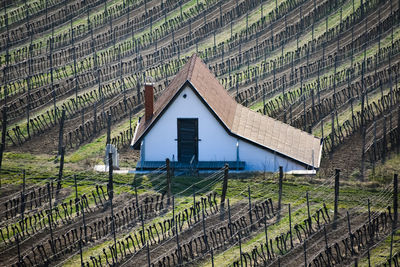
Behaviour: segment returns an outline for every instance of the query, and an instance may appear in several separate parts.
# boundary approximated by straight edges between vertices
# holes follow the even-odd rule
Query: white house
[[[227,92],[202,61],[194,54],[155,103],[153,108],[153,84],[145,84],[145,116],[140,119],[135,131],[131,146],[135,149],[141,149],[140,160],[137,165],[137,169],[154,169],[164,164],[167,157],[177,166],[193,165],[200,169],[212,169],[221,168],[225,163],[229,163],[230,168],[251,171],[277,171],[279,166],[283,166],[285,172],[293,171],[298,172],[318,169],[320,165],[322,146],[321,140],[305,132],[274,119],[251,110],[237,103]]]

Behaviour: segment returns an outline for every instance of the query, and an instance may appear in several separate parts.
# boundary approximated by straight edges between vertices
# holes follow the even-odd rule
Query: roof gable
[[[132,145],[135,149],[140,146],[140,141],[158,120],[182,89],[189,85],[220,123],[222,124],[229,134],[251,142],[306,165],[313,165],[317,168],[319,167],[321,152],[321,143],[320,139],[289,125],[251,110],[239,104],[233,99],[201,60],[194,54],[172,81],[155,103],[153,117],[148,121],[141,120],[136,130]]]

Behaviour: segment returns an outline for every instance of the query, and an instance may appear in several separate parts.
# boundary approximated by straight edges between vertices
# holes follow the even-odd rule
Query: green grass
[[[283,204],[285,208],[291,202],[292,210],[293,225],[302,221],[306,213],[305,205],[306,201],[305,194],[309,191],[310,197],[311,213],[322,206],[323,201],[327,204],[330,214],[332,214],[333,192],[332,176],[324,185],[324,177],[318,177],[312,178],[291,176],[287,175],[284,180],[283,189]],[[250,186],[253,201],[271,197],[276,204],[278,196],[277,174],[243,173],[245,174],[230,174],[227,196],[233,205],[239,201],[247,201],[247,187]],[[339,206],[340,210],[350,209],[359,206],[358,211],[366,211],[366,203],[368,198],[373,198],[379,194],[381,190],[378,171],[376,175],[369,178],[372,182],[368,184],[351,181],[345,176],[341,185]],[[192,205],[192,191],[214,191],[220,194],[222,189],[222,183],[220,179],[215,185],[213,180],[203,181],[210,174],[201,174],[200,178],[188,176],[178,176],[173,178],[172,191],[176,198],[176,213]],[[103,184],[107,182],[107,173],[94,173],[88,170],[77,171],[72,167],[80,162],[71,161],[78,155],[72,154],[70,160],[66,166],[66,172],[62,187],[71,188],[71,193],[67,196],[66,201],[76,198],[73,189],[73,179],[72,174],[77,174],[79,196],[85,194],[90,196],[95,184]],[[158,181],[151,182],[157,175],[120,175],[114,174],[116,198],[123,192],[131,194],[134,192],[132,185],[135,176],[139,187],[139,194],[149,192],[153,187],[162,188],[165,184],[165,176],[160,176]],[[28,183],[39,182],[42,179],[32,179],[32,172],[38,170],[32,169],[32,165],[54,165],[53,161],[43,156],[39,156],[22,153],[6,153],[5,165],[9,167],[10,161],[14,163],[13,167],[17,169],[20,162],[26,162],[29,169]],[[238,247],[234,247],[222,254],[216,254],[215,261],[219,266],[224,266],[228,257],[232,260],[237,259]],[[272,238],[281,231],[287,230],[288,220],[288,214],[285,210],[281,222],[269,228],[269,237]],[[261,228],[255,235],[248,240],[243,241],[243,251],[249,250],[256,244],[263,241],[264,235]],[[89,255],[95,255],[101,252],[103,248],[108,246],[113,241],[107,241],[90,248],[84,248],[84,259],[88,260]],[[8,173],[0,174],[4,178],[15,184],[21,181],[20,173]],[[147,222],[146,225],[156,223],[171,216],[171,210],[165,214]],[[69,260],[65,265],[76,266],[80,264],[79,255]],[[388,162],[386,166],[398,166],[399,157]],[[382,208],[388,203],[379,203],[371,208],[375,210]],[[118,239],[125,236],[127,232],[119,232]],[[193,189],[186,190],[192,184],[196,184]],[[202,264],[210,265],[209,260]],[[87,157],[96,156],[94,152]],[[54,167],[53,176],[57,172]],[[185,190],[184,194],[177,194]],[[99,151],[99,156],[103,155]],[[51,170],[48,174],[51,176]]]
[[[390,235],[382,241],[379,245],[370,250],[370,266],[379,266],[384,263],[387,263],[387,259],[389,259],[390,251],[391,240],[391,236]],[[392,254],[393,256],[396,252],[399,253],[400,251],[400,230],[397,230],[394,235],[393,242],[393,250]],[[365,254],[363,258],[359,261],[359,266],[369,266],[368,261],[367,255]],[[393,262],[392,261],[392,266],[394,266]]]

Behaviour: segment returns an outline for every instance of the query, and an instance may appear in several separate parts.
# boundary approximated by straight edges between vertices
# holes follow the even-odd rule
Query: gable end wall
[[[199,161],[237,161],[237,144],[239,144],[239,160],[246,162],[245,170],[254,171],[277,171],[278,166],[284,166],[284,171],[297,170],[304,170],[304,166],[288,159],[274,154],[269,151],[244,140],[239,140],[235,137],[228,134],[222,125],[220,124],[190,87],[186,87],[181,92],[143,139],[144,145],[144,155],[146,161],[163,161],[167,158],[177,160],[177,118],[198,118],[198,122],[199,144]],[[186,98],[182,97],[186,94]]]

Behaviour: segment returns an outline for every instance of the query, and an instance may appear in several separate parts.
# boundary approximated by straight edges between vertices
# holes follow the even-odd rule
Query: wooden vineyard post
[[[304,240],[304,245],[303,243],[304,247],[303,245],[304,249],[304,265],[305,267],[309,266],[307,264],[307,244],[306,246],[307,240]]]
[[[115,256],[115,260],[117,263],[117,250],[116,241],[115,224],[113,208],[113,166],[112,153],[109,153],[108,155],[109,169],[109,176],[108,189],[109,203],[111,207],[111,225],[114,242],[115,254],[113,257],[113,260]]]
[[[397,152],[399,155],[400,151],[400,105],[398,106],[397,117]],[[0,161],[0,168],[1,166],[1,159]]]
[[[279,166],[279,187],[278,204],[278,220],[279,222],[281,211],[281,207],[282,195],[282,191],[283,175],[283,167],[281,166]]]
[[[310,209],[309,202],[309,194],[307,190],[306,195],[307,207],[308,223],[312,222],[311,221]]]
[[[30,132],[29,121],[30,123],[30,112],[31,104],[30,106],[31,94],[31,83],[30,81],[32,73],[32,49],[33,51],[32,42],[32,33],[30,36],[29,55],[28,64],[28,68],[27,85],[28,89],[27,96],[27,104],[26,108],[27,112],[27,125],[26,123],[27,129],[28,139],[32,138],[31,137]]]
[[[76,216],[79,216],[79,201],[78,194],[77,181],[76,177],[77,179],[77,175],[75,174],[74,173],[74,178],[75,194],[75,202]]]
[[[230,203],[229,199],[227,199],[228,207],[228,223],[229,223],[228,225],[230,233],[230,237],[232,238],[233,236],[232,223],[231,216]]]
[[[193,213],[194,221],[196,221],[196,191],[194,188],[193,193]]]
[[[51,88],[53,99],[54,117],[54,124],[58,123],[57,122],[57,104],[56,106],[57,101],[56,88],[54,85],[54,79],[53,60],[52,62],[53,55],[54,37],[54,26],[52,22],[52,36],[49,43],[50,45],[50,52],[49,56],[50,66],[50,72]]]
[[[220,219],[222,220],[224,219],[224,215],[225,211],[224,208],[226,195],[227,191],[228,184],[229,166],[228,164],[225,164],[224,171],[224,177],[222,191],[221,197],[220,210]]]
[[[81,202],[81,207],[82,217],[82,221],[84,229],[84,233],[85,243],[89,242],[88,241],[87,234],[87,229],[85,217],[84,204],[85,203]]]
[[[146,245],[147,255],[147,259],[148,267],[151,267],[151,261],[150,254],[150,250],[149,245],[147,240]]]
[[[250,229],[254,229],[253,223],[252,212],[251,197],[251,193],[250,186],[248,186],[248,197],[249,205],[248,209],[249,215],[250,225]]]
[[[293,242],[292,229],[292,225],[291,210],[291,205],[290,202],[288,206],[289,214],[289,227],[290,239],[290,243],[292,249],[293,247]]]
[[[393,231],[395,230],[397,226],[398,216],[398,174],[394,174],[393,185],[393,204],[394,214],[393,227]]]
[[[0,147],[0,170],[2,166],[3,153],[5,149],[6,145],[5,138],[6,140],[7,122],[7,106],[5,105],[3,106],[2,115],[2,133]]]
[[[268,246],[268,229],[266,221],[266,215],[264,215],[264,221],[263,219],[264,223],[264,231],[266,243]]]
[[[141,221],[141,225],[143,236],[142,244],[144,245],[146,240],[145,236],[144,225],[143,207],[143,206],[141,203],[140,209]],[[172,228],[174,226],[171,226],[171,231],[173,231]],[[173,199],[173,206],[174,204],[174,197]],[[174,214],[174,210],[173,208],[173,212]]]
[[[80,256],[81,266],[83,267],[85,266],[83,261],[82,246],[82,239],[80,239],[78,243],[79,243],[79,248]]]
[[[77,66],[76,51],[74,41],[74,31],[72,23],[73,21],[72,17],[71,16],[70,22],[71,40],[71,46],[73,50],[73,64],[75,87],[75,102],[77,108],[78,106],[78,85],[77,70]]]
[[[129,138],[132,139],[133,137],[132,121],[132,111],[130,108],[129,113],[129,126],[130,124],[129,131]]]
[[[61,189],[61,182],[63,174],[64,161],[65,147],[62,147],[61,150],[61,157],[60,161],[59,172],[57,181],[56,196],[58,196]]]
[[[205,222],[204,207],[202,210],[202,224],[203,230],[204,240],[206,247],[207,252],[210,248],[209,247],[208,240],[206,232],[206,226]]]
[[[240,232],[239,230],[238,234],[239,246],[240,257],[240,261],[241,267],[243,267],[242,254],[241,238]]]
[[[334,127],[335,123],[334,120],[335,115],[333,111],[331,114],[331,123],[332,127],[331,134],[331,140],[332,146],[331,150],[332,154],[334,152],[335,142],[335,125]]]
[[[97,133],[97,102],[95,102],[93,106],[93,135],[94,137]]]
[[[389,261],[389,265],[390,267],[392,266],[391,261],[392,261],[393,249],[393,245],[394,233],[394,229],[392,229],[391,236],[390,248]]]
[[[24,222],[24,218],[25,204],[25,189],[26,173],[24,169],[23,171],[23,180],[21,196],[21,221]],[[22,222],[22,233],[24,230],[24,225]]]
[[[171,205],[170,204],[171,192],[171,178],[170,161],[168,157],[166,160],[167,179],[167,206]]]
[[[176,240],[178,256],[178,262],[180,266],[182,263],[182,255],[180,249],[179,238],[178,227],[178,223],[175,219],[174,217],[175,228]]]
[[[211,259],[212,267],[214,267],[214,256],[213,249],[211,249]]]
[[[22,263],[22,259],[20,251],[20,244],[19,237],[19,233],[17,233],[15,239],[16,237],[17,248],[18,262],[18,266],[25,266]]]
[[[306,106],[306,97],[304,91],[302,96],[303,102],[303,112],[304,122],[304,126],[303,130],[306,131],[307,131],[307,121]],[[303,87],[302,85],[301,88]]]
[[[53,233],[52,228],[52,221],[53,223],[52,214],[52,200],[50,187],[50,183],[47,183],[47,188],[49,200],[49,206],[48,219],[49,223],[50,237],[51,238],[50,240],[51,244],[50,244],[53,255],[55,254],[54,245]]]
[[[111,138],[111,113],[109,113],[107,119],[107,133],[106,144],[110,144]]]
[[[59,135],[58,152],[58,156],[60,156],[62,152],[63,144],[64,125],[65,117],[65,109],[62,109],[61,119],[60,122]]]
[[[334,218],[333,229],[336,229],[336,225],[338,217],[338,209],[339,191],[339,181],[340,171],[339,169],[335,169],[335,187],[334,192],[335,196],[334,201]]]
[[[85,140],[84,124],[84,117],[85,111],[85,107],[82,107],[81,114],[81,139],[82,137],[80,144],[82,144]]]
[[[174,229],[173,228],[175,221],[175,200],[173,195],[172,197],[172,221],[171,230],[172,234]],[[142,225],[143,228],[142,229],[144,233],[144,225]],[[143,224],[143,219],[142,222]]]

